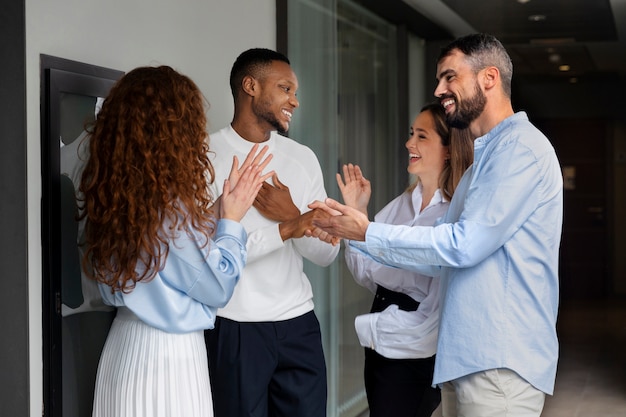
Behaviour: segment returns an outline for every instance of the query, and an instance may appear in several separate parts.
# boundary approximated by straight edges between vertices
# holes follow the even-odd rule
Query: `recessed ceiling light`
[[[561,60],[561,56],[559,54],[553,53],[549,55],[548,58],[550,62],[555,63],[559,62]]]
[[[561,65],[558,67],[559,71],[565,72],[570,70],[570,66],[568,65]]]
[[[536,14],[528,16],[528,20],[535,22],[537,22],[542,21],[546,19],[546,15],[540,14]]]
[[[529,2],[531,0],[517,0],[517,2],[521,4],[525,4]]]

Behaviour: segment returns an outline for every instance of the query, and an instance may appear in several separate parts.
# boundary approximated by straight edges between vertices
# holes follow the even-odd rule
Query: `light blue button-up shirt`
[[[213,328],[217,309],[226,305],[232,295],[246,262],[247,254],[246,247],[247,235],[241,223],[226,219],[218,219],[214,237],[205,246],[206,238],[196,231],[191,229],[190,235],[185,231],[179,231],[177,237],[170,242],[168,255],[162,267],[150,281],[139,281],[131,292],[125,293],[118,291],[112,294],[110,286],[99,283],[100,294],[106,304],[118,307],[127,307],[146,324],[171,333],[184,333]]]
[[[558,263],[563,211],[562,175],[555,151],[546,137],[530,123],[524,112],[519,112],[503,121],[485,135],[474,140],[474,163],[465,174],[458,186],[446,215],[436,227],[405,226],[371,223],[367,230],[365,242],[349,242],[353,247],[360,249],[379,262],[423,273],[426,265],[441,265],[441,284],[442,304],[436,364],[433,383],[438,384],[488,369],[507,368],[516,372],[536,388],[548,394],[553,394],[558,355],[556,324],[559,296]]]

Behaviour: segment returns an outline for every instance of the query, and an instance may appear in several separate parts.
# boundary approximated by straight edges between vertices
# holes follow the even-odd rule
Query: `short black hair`
[[[257,78],[261,75],[262,71],[274,61],[281,61],[290,65],[288,58],[284,55],[276,51],[264,48],[252,48],[241,53],[234,62],[230,75],[230,85],[233,96],[236,100],[238,90],[241,88],[241,84],[244,77],[250,75]]]

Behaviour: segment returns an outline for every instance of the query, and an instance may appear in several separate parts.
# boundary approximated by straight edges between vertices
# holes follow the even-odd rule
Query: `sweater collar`
[[[239,152],[247,154],[250,150],[254,144],[254,142],[249,141],[239,135],[232,126],[233,125],[228,125],[225,129],[227,134],[229,138],[230,144]],[[272,152],[275,146],[276,138],[277,133],[274,131],[270,133],[270,138],[266,141],[259,144],[259,149],[266,145],[269,147],[268,152]]]

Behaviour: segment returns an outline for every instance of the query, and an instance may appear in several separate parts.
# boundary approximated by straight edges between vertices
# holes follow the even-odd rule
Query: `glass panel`
[[[311,148],[318,156],[324,176],[327,193],[336,198],[338,189],[334,177],[338,164],[337,114],[336,33],[336,26],[334,14],[335,0],[296,0],[288,2],[288,56],[299,80],[298,98],[301,106],[295,112],[289,132],[289,136]],[[326,268],[319,267],[305,260],[305,272],[310,279],[314,295],[315,311],[320,322],[324,349],[328,372],[328,403],[329,417],[335,416],[338,402],[337,389],[339,383],[337,342],[338,328],[337,323],[339,296],[336,286],[339,261]]]
[[[374,185],[370,211],[372,216],[398,193],[407,181],[396,177],[398,142],[404,143],[404,132],[399,139],[396,127],[397,104],[396,55],[396,33],[394,27],[350,1],[340,0],[296,0],[288,2],[288,55],[300,82],[299,97],[300,105],[290,129],[289,136],[309,146],[316,152],[324,172],[327,191],[331,197],[339,198],[335,175],[344,163],[351,162],[359,164]],[[357,416],[367,408],[363,384],[363,350],[360,346],[354,330],[354,317],[369,311],[372,294],[356,284],[344,263],[342,251],[336,261],[329,268],[319,268],[307,262],[305,269],[312,283],[315,295],[316,311],[321,324],[328,369],[329,389],[329,416]]]
[[[341,163],[353,162],[360,165],[365,175],[372,183],[373,194],[369,209],[371,215],[378,211],[395,195],[398,179],[395,175],[397,162],[396,156],[398,133],[395,127],[397,102],[395,28],[389,24],[348,1],[338,1],[338,11],[339,101]]]
[[[372,183],[372,197],[369,208],[370,218],[388,202],[395,193],[397,180],[395,176],[397,132],[395,128],[397,83],[395,78],[396,70],[395,31],[393,27],[348,1],[339,1],[337,10],[339,73],[339,128],[340,164],[351,162],[360,165],[365,175]],[[372,295],[365,289],[356,284],[345,264],[341,260],[338,284],[341,295],[341,303],[339,317],[340,335],[338,348],[340,357],[339,415],[352,416],[366,405],[363,387],[363,349],[359,343],[354,330],[354,317],[369,311]]]
[[[412,124],[413,120],[425,104],[435,99],[432,91],[427,89],[424,82],[426,78],[425,58],[425,41],[410,33],[408,35],[408,65],[409,91],[408,98],[409,102],[408,111],[408,118],[409,124]],[[407,125],[406,137],[408,140],[409,128]]]

